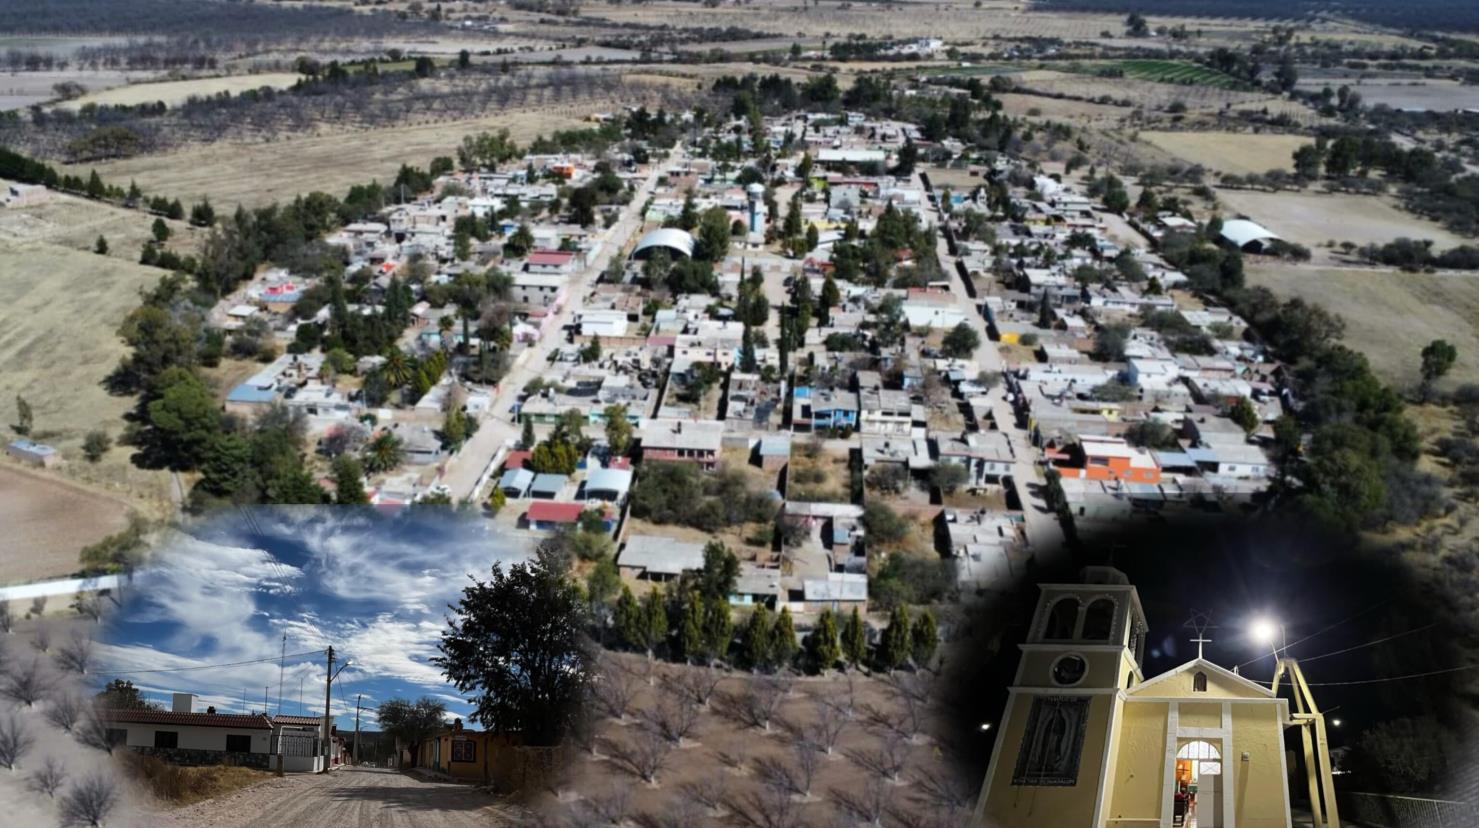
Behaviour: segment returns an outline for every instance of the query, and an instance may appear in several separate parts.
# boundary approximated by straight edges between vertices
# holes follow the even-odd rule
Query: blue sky
[[[221,712],[262,711],[265,687],[268,713],[279,710],[279,655],[285,633],[288,655],[334,647],[338,664],[353,660],[334,682],[333,712],[341,730],[354,728],[355,694],[363,694],[360,726],[375,729],[374,707],[388,698],[430,696],[443,700],[450,714],[466,717],[471,708],[431,663],[448,611],[471,574],[485,578],[495,560],[507,564],[525,558],[530,547],[527,539],[495,535],[486,520],[437,509],[412,509],[393,514],[357,509],[311,507],[224,512],[166,543],[148,566],[141,568],[100,638],[98,685],[116,677],[129,679],[167,708],[171,692],[195,692],[197,711],[212,704]],[[282,672],[281,713],[298,715],[300,686],[305,715],[322,715],[325,662],[321,652],[288,659]],[[266,657],[269,663],[236,664]]]

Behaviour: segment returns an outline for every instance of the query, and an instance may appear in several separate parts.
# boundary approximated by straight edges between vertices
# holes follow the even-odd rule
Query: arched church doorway
[[[1223,769],[1221,751],[1211,742],[1200,740],[1182,740],[1177,748],[1175,775],[1176,785],[1175,798],[1177,819],[1172,822],[1184,828],[1222,828]]]

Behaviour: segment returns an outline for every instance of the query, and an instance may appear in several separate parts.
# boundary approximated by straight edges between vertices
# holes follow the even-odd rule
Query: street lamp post
[[[1272,648],[1277,663],[1271,682],[1272,693],[1277,697],[1282,679],[1287,675],[1295,705],[1291,718],[1300,728],[1301,739],[1314,828],[1340,828],[1325,719],[1316,702],[1297,660],[1288,656],[1288,647],[1283,625],[1265,618],[1254,622],[1251,631],[1253,639]],[[1274,647],[1276,639],[1281,646]]]

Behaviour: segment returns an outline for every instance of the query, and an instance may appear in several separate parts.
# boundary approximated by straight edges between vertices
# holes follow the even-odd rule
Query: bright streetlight
[[[980,724],[979,729],[982,732],[986,732],[992,729],[992,724],[989,722],[984,722]]]
[[[1262,617],[1254,620],[1250,628],[1250,632],[1254,640],[1262,644],[1272,644],[1278,633],[1278,626],[1273,620]]]

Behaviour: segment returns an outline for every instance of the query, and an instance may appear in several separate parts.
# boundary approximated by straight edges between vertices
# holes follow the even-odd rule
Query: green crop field
[[[1169,60],[1136,59],[1129,60],[1098,62],[1075,65],[1072,70],[1107,76],[1121,76],[1133,79],[1182,85],[1201,85],[1227,89],[1239,89],[1247,87],[1245,83],[1232,76],[1192,62]]]

